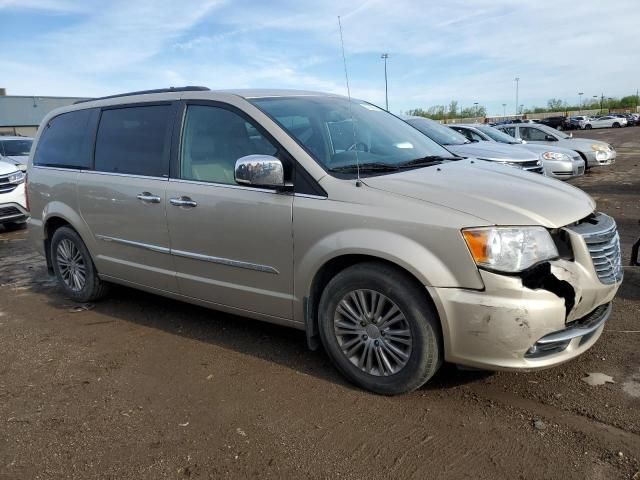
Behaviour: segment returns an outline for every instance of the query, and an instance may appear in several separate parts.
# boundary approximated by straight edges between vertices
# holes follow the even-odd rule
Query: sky
[[[515,111],[515,77],[519,77],[519,103],[526,107],[545,106],[549,98],[560,98],[572,104],[578,103],[578,92],[584,92],[584,99],[603,93],[607,97],[633,95],[640,86],[640,0],[521,1],[503,0],[353,0],[263,0],[0,0],[0,36],[1,54],[0,85],[13,95],[100,96],[137,90],[186,85],[203,85],[215,89],[240,88],[294,88],[347,94],[338,23],[340,15],[352,96],[385,106],[384,64],[380,54],[387,52],[389,109],[394,113],[457,101],[460,107],[472,106],[474,102],[486,106],[489,114],[502,114],[505,102],[507,113]]]

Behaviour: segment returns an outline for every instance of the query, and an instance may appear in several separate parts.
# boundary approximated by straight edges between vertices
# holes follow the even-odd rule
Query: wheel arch
[[[42,234],[46,261],[48,271],[52,274],[51,254],[50,250],[51,244],[51,240],[56,230],[63,226],[67,226],[71,228],[78,234],[93,257],[93,243],[87,240],[93,238],[81,216],[69,206],[61,202],[51,202],[44,211],[42,225]]]
[[[422,281],[413,272],[397,262],[392,261],[384,257],[369,253],[343,253],[329,259],[319,267],[311,281],[307,294],[304,298],[304,324],[308,345],[311,350],[315,350],[320,346],[318,323],[318,310],[321,296],[328,283],[339,273],[352,266],[363,263],[377,263],[392,267],[403,274],[424,291],[425,298],[432,306],[440,326],[441,336],[443,332],[443,326],[434,302]]]

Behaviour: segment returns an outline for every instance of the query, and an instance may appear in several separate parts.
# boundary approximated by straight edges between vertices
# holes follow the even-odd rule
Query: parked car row
[[[553,116],[540,119],[518,119],[492,123],[491,126],[495,126],[507,124],[526,123],[533,123],[545,125],[560,131],[565,130],[590,129],[593,128],[618,128],[622,127],[640,125],[640,114],[636,113],[622,114],[611,113],[611,114],[591,117],[583,115],[569,116]]]
[[[449,126],[453,129],[463,134],[470,140],[474,142],[485,142],[506,144],[514,146],[516,148],[523,148],[532,152],[538,155],[543,165],[544,174],[547,176],[564,180],[580,176],[584,174],[586,165],[580,154],[573,150],[556,146],[551,147],[544,145],[524,142],[515,138],[496,128],[486,125],[478,124],[462,125],[458,124]]]
[[[558,129],[575,129],[610,128],[618,128],[630,126],[640,125],[640,114],[610,114],[593,117],[579,116],[569,117],[563,126]]]
[[[457,155],[500,163],[535,173],[542,173],[549,177],[565,180],[583,175],[586,169],[597,166],[610,165],[615,162],[616,154],[615,149],[609,144],[596,140],[578,139],[542,124],[523,123],[513,124],[504,124],[493,127],[482,124],[453,124],[446,126],[425,117],[403,117],[407,122],[438,143]]]
[[[121,284],[207,307],[302,329],[311,349],[322,345],[339,371],[360,387],[387,395],[415,390],[433,376],[445,361],[476,368],[530,370],[551,367],[579,356],[596,343],[612,310],[612,302],[622,278],[619,242],[615,220],[597,211],[594,201],[580,189],[532,172],[555,174],[556,163],[565,168],[613,160],[616,152],[607,145],[589,140],[580,142],[541,124],[501,125],[502,133],[477,126],[460,126],[459,131],[419,118],[400,119],[368,102],[313,92],[277,91],[211,91],[200,86],[119,95],[90,101],[50,112],[39,130],[28,162],[27,191],[31,208],[30,235],[67,297],[83,303],[104,297],[110,282]],[[540,146],[526,128],[544,128]],[[580,153],[582,163],[566,149]],[[535,145],[519,142],[526,137]]]

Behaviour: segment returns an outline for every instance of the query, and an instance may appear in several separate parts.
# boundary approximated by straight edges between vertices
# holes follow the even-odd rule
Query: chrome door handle
[[[192,208],[197,206],[197,202],[193,201],[191,198],[184,196],[177,198],[171,198],[169,201],[171,205],[183,207],[188,207]]]
[[[148,192],[141,192],[143,193],[137,195],[136,198],[144,202],[153,203],[160,203],[161,199],[160,197],[152,194]]]

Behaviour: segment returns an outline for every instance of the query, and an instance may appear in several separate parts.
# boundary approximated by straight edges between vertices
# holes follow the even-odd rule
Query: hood
[[[586,193],[566,183],[504,165],[470,159],[445,163],[435,167],[420,168],[387,175],[365,178],[364,183],[369,187],[439,205],[472,215],[485,221],[487,225],[541,225],[548,228],[558,228],[584,218],[594,211],[595,203]]]
[[[513,148],[513,145],[503,144],[492,142],[478,142],[459,145],[445,145],[444,147],[455,154],[466,157],[473,157],[499,161],[523,162],[538,160],[539,156],[527,150],[523,149]]]
[[[0,160],[17,165],[23,165],[26,167],[28,160],[29,156],[27,155],[25,156],[0,156]]]
[[[16,166],[13,162],[9,162],[3,159],[7,158],[3,156],[1,161],[0,159],[0,175],[4,175],[16,172],[18,170]]]
[[[524,148],[539,155],[540,155],[546,152],[551,152],[562,153],[567,155],[572,158],[579,156],[577,152],[568,148],[553,145],[549,144],[538,144],[528,143],[524,144],[516,145],[516,147]]]
[[[576,149],[586,150],[591,151],[591,144],[600,144],[609,147],[609,143],[598,140],[582,138],[577,138],[573,137],[575,138],[561,139],[563,147],[572,149],[574,145]]]

